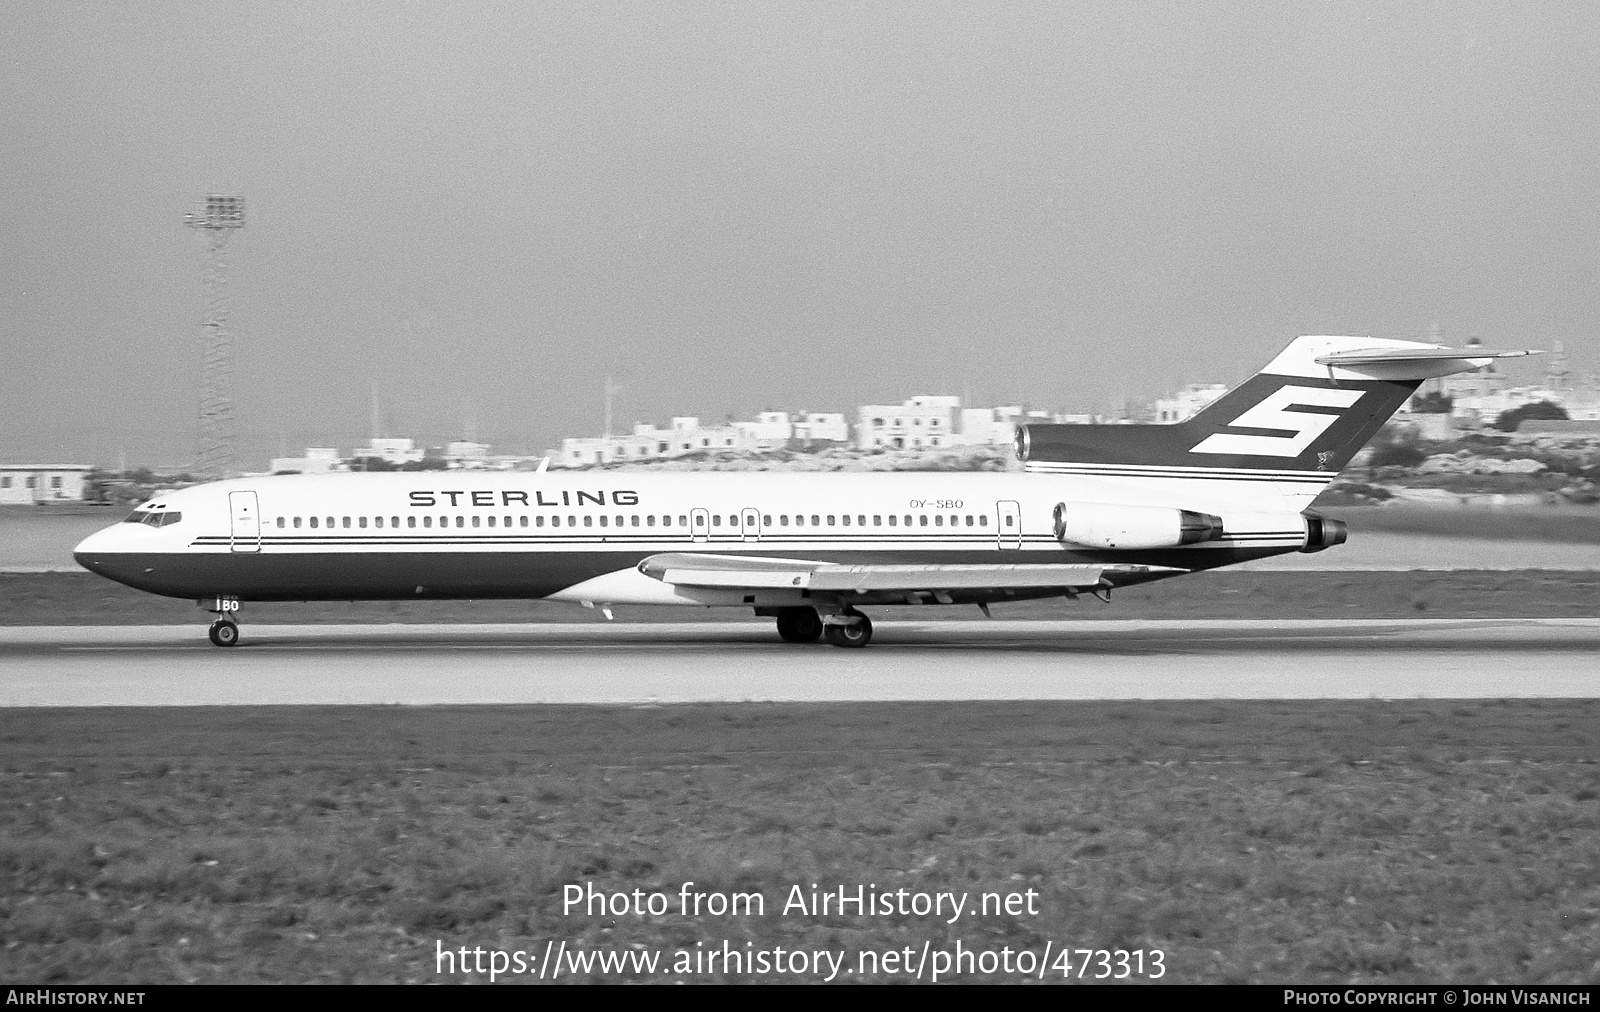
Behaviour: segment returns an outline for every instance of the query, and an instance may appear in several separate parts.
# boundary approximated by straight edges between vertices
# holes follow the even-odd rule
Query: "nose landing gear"
[[[237,645],[239,633],[237,624],[232,619],[222,618],[213,622],[209,628],[209,639],[215,645],[221,647],[231,647]]]
[[[202,608],[219,616],[209,627],[208,636],[213,645],[221,647],[232,647],[237,645],[239,636],[238,624],[232,616],[239,612],[239,603],[238,598],[220,595],[211,600],[202,600],[197,602]]]

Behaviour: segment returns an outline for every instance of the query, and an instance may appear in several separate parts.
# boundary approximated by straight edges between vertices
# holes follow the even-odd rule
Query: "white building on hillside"
[[[917,395],[899,405],[863,405],[858,409],[857,446],[862,450],[883,449],[918,449],[950,445],[954,442],[956,414],[960,407],[960,397],[936,395]]]
[[[758,413],[755,420],[734,423],[735,427],[761,449],[774,449],[783,447],[793,436],[794,427],[789,414],[781,411],[764,411]]]
[[[847,443],[850,437],[848,421],[843,413],[823,412],[800,412],[800,419],[794,422],[793,427],[792,439],[801,443],[832,442],[837,443]]]
[[[408,438],[371,438],[368,446],[355,449],[352,453],[352,458],[375,458],[397,465],[413,462],[419,462],[424,458],[425,448],[415,446],[415,440]]]
[[[670,458],[698,452],[711,453],[760,449],[757,439],[734,424],[707,427],[701,425],[699,418],[691,416],[673,417],[669,429],[659,429],[647,423],[636,424],[631,434],[625,436],[568,438],[563,440],[560,450],[552,454],[552,467],[581,467],[604,463]]]
[[[1229,388],[1223,384],[1189,384],[1172,396],[1157,399],[1154,412],[1156,423],[1175,423],[1184,421],[1193,416],[1225,394]]]
[[[321,474],[344,469],[339,452],[335,447],[307,447],[302,457],[292,457],[272,458],[269,463],[268,474],[286,473]]]

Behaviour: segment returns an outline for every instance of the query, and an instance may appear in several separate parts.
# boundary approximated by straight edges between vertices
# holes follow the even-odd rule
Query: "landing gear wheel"
[[[237,623],[227,619],[218,619],[209,628],[209,639],[215,645],[221,647],[232,647],[237,645],[239,633]]]
[[[825,637],[830,644],[841,647],[861,648],[868,644],[872,636],[872,626],[870,620],[864,615],[857,614],[858,622],[853,625],[826,625],[825,630]]]
[[[823,623],[814,608],[807,607],[782,608],[777,617],[777,629],[780,636],[785,642],[815,643],[823,633]]]

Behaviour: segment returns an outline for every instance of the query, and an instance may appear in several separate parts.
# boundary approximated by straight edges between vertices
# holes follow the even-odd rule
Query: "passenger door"
[[[692,540],[696,542],[704,542],[708,540],[709,534],[709,511],[703,508],[691,509],[691,530]]]
[[[254,491],[229,492],[229,502],[231,522],[231,551],[236,552],[258,552],[260,548],[260,522],[257,495]]]
[[[741,530],[743,541],[756,541],[760,539],[760,516],[757,510],[751,508],[747,508],[741,511]]]
[[[997,549],[1020,549],[1022,537],[1020,515],[1020,507],[1018,501],[998,501],[997,506]]]

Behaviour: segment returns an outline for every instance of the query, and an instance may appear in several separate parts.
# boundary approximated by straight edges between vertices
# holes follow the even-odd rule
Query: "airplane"
[[[1114,589],[1286,553],[1320,551],[1346,542],[1347,525],[1310,507],[1314,499],[1426,378],[1480,368],[1493,360],[1531,354],[1348,336],[1308,336],[1295,339],[1260,372],[1181,423],[1114,425],[1023,424],[1015,432],[1022,472],[781,473],[509,472],[396,472],[244,477],[158,494],[125,519],[77,544],[73,558],[88,571],[153,594],[192,599],[215,616],[208,638],[222,648],[239,643],[238,616],[243,602],[430,599],[531,599],[597,606],[610,618],[612,605],[747,607],[774,620],[782,640],[863,648],[873,637],[865,606],[970,605],[1089,594],[1107,600]]]

